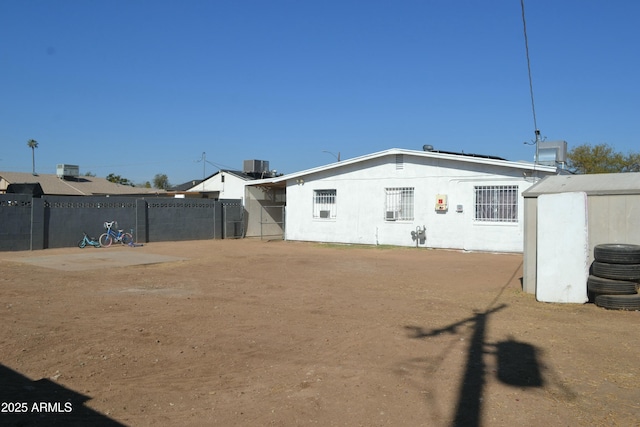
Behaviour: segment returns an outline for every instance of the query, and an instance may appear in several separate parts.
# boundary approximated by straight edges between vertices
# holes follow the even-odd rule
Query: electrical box
[[[436,211],[446,211],[448,208],[447,195],[442,194],[438,194],[437,196],[436,194],[436,208],[435,206]]]

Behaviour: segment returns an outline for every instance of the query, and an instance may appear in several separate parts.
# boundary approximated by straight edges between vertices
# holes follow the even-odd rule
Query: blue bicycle
[[[88,245],[98,248],[101,246],[98,240],[97,240],[93,237],[89,237],[87,233],[85,231],[83,239],[78,242],[78,246],[79,248],[83,248],[87,246]]]
[[[132,234],[123,232],[122,228],[114,232],[114,227],[117,229],[118,225],[116,221],[112,221],[110,222],[105,222],[104,227],[107,231],[99,237],[99,242],[101,246],[108,247],[114,242],[119,242],[124,245],[124,244],[128,245],[133,242],[133,238]]]

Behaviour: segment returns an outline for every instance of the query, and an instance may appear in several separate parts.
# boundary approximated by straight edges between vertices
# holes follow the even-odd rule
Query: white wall
[[[587,280],[589,273],[589,257],[587,207],[587,195],[583,192],[569,192],[556,194],[546,194],[538,197],[537,258],[537,275],[536,300],[543,302],[574,303],[584,303],[588,301],[587,292]]]
[[[483,164],[473,164],[448,160],[416,157],[405,155],[403,169],[397,170],[394,155],[372,159],[328,172],[319,172],[287,182],[286,239],[292,240],[409,246],[417,246],[410,233],[418,227],[426,226],[426,242],[421,246],[426,247],[489,251],[522,252],[523,248],[523,220],[524,204],[521,196],[518,201],[519,219],[518,223],[475,223],[474,218],[474,185],[518,185],[520,194],[533,184],[533,180],[524,178],[523,170]],[[389,187],[415,187],[414,221],[385,221],[385,190]],[[314,189],[337,189],[337,215],[335,219],[314,219],[312,214]],[[449,209],[445,212],[436,212],[435,207],[437,194],[447,194]],[[456,205],[463,205],[463,213],[456,212]]]

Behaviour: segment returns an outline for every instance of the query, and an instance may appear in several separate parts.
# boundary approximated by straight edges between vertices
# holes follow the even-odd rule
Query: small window
[[[313,218],[324,219],[336,219],[336,204],[337,190],[333,189],[328,189],[326,190],[314,190],[313,214]]]
[[[475,186],[475,220],[481,222],[494,222],[511,223],[518,222],[518,186]]]
[[[414,188],[408,187],[385,188],[385,221],[406,221],[414,219]]]

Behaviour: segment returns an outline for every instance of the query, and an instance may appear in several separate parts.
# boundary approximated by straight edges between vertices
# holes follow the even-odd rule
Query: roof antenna
[[[526,57],[527,61],[529,84],[534,127],[535,131],[535,140],[530,143],[525,142],[525,144],[530,145],[535,144],[536,148],[535,159],[534,163],[537,164],[539,161],[539,142],[541,142],[540,134],[540,130],[538,129],[536,115],[534,99],[532,79],[531,68],[531,63],[529,54],[528,39],[526,26],[525,11],[524,0],[520,0],[521,5],[523,26],[525,46]]]

